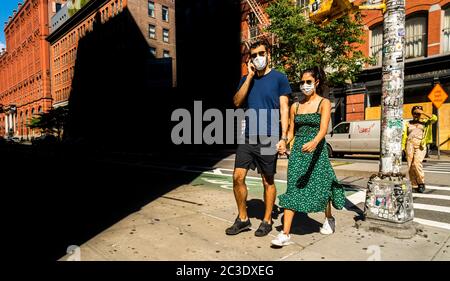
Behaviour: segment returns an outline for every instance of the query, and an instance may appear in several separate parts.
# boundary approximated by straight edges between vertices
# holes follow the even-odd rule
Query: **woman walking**
[[[325,139],[331,115],[331,104],[328,99],[321,97],[325,76],[323,72],[317,67],[303,72],[300,87],[305,96],[303,101],[294,103],[290,110],[290,121],[288,136],[288,143],[295,137],[288,163],[287,186],[287,192],[279,196],[279,205],[284,208],[284,227],[272,244],[278,246],[284,246],[290,244],[290,232],[292,222],[295,212],[309,213],[314,212],[325,212],[325,221],[319,232],[326,235],[334,233],[336,224],[331,212],[331,204],[337,209],[343,209],[345,202],[345,196],[343,188],[338,182],[328,157]]]
[[[409,175],[412,187],[417,189],[418,192],[423,193],[425,190],[425,184],[424,173],[422,163],[427,151],[427,144],[432,143],[432,136],[431,125],[437,121],[437,116],[433,114],[431,116],[423,111],[422,106],[414,106],[412,109],[413,120],[405,123],[402,140],[402,149],[406,152],[406,156],[409,169]],[[426,118],[419,118],[423,115]]]

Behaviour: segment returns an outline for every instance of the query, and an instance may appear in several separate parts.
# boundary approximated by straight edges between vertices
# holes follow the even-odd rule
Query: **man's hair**
[[[249,49],[248,51],[250,55],[251,50],[254,49],[258,48],[260,46],[264,46],[267,52],[270,52],[270,45],[267,40],[263,39],[259,39],[251,44]]]

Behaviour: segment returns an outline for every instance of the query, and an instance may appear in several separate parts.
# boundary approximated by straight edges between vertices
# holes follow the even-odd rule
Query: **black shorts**
[[[236,153],[235,164],[235,168],[240,168],[256,170],[254,169],[257,168],[257,172],[264,175],[269,176],[275,175],[276,171],[276,167],[278,156],[276,152],[272,155],[261,155],[261,148],[266,147],[270,147],[270,144],[262,144],[259,142],[256,144],[250,144],[246,142],[245,144],[239,144]]]

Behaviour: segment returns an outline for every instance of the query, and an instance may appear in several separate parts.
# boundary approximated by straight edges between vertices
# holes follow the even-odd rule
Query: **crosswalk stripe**
[[[414,218],[414,221],[421,224],[429,226],[438,227],[436,228],[441,228],[445,229],[450,230],[450,224],[439,222],[429,220],[418,218]]]
[[[427,166],[423,167],[426,169],[430,168],[433,169],[437,169],[450,170],[450,167],[440,166]]]
[[[424,167],[425,170],[439,170],[446,171],[450,171],[450,168],[444,167]]]
[[[424,169],[425,172],[432,173],[448,174],[450,174],[450,170],[449,172],[440,171],[426,170]]]
[[[438,206],[434,205],[422,204],[418,203],[414,203],[413,205],[414,209],[418,209],[432,211],[442,212],[446,213],[450,213],[450,207]]]
[[[430,185],[426,185],[426,189],[437,190],[439,190],[450,191],[450,187],[438,186]]]
[[[413,197],[421,198],[436,199],[446,200],[450,200],[450,196],[445,195],[433,194],[427,194],[413,193]]]

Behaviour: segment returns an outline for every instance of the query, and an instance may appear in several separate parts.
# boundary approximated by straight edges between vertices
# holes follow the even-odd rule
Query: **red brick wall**
[[[364,94],[354,94],[350,95],[346,95],[346,120],[349,121],[353,121],[364,120],[365,115],[364,114]]]
[[[4,30],[6,39],[7,51],[0,58],[0,104],[7,106],[11,104],[15,104],[17,108],[16,131],[16,135],[27,137],[31,132],[25,126],[26,122],[20,122],[19,117],[24,116],[28,111],[28,119],[32,118],[31,113],[33,108],[36,114],[40,108],[44,111],[48,110],[51,106],[49,67],[49,45],[45,38],[48,34],[49,30],[48,0],[26,0],[23,5],[19,6],[15,15],[7,25]],[[4,121],[5,115],[3,112],[0,116],[0,137],[5,135]]]
[[[406,3],[406,14],[407,16],[417,12],[424,12],[428,13],[428,38],[427,55],[430,56],[436,55],[440,53],[440,45],[442,33],[441,21],[442,19],[442,9],[450,3],[450,0],[408,0]],[[359,48],[364,54],[369,55],[370,47],[369,29],[378,24],[382,23],[383,19],[382,11],[370,10],[372,11],[363,11],[364,18],[364,22],[366,26],[365,43],[360,46]],[[440,9],[433,11],[429,11],[435,5],[439,5]],[[359,2],[364,2],[360,0]]]

